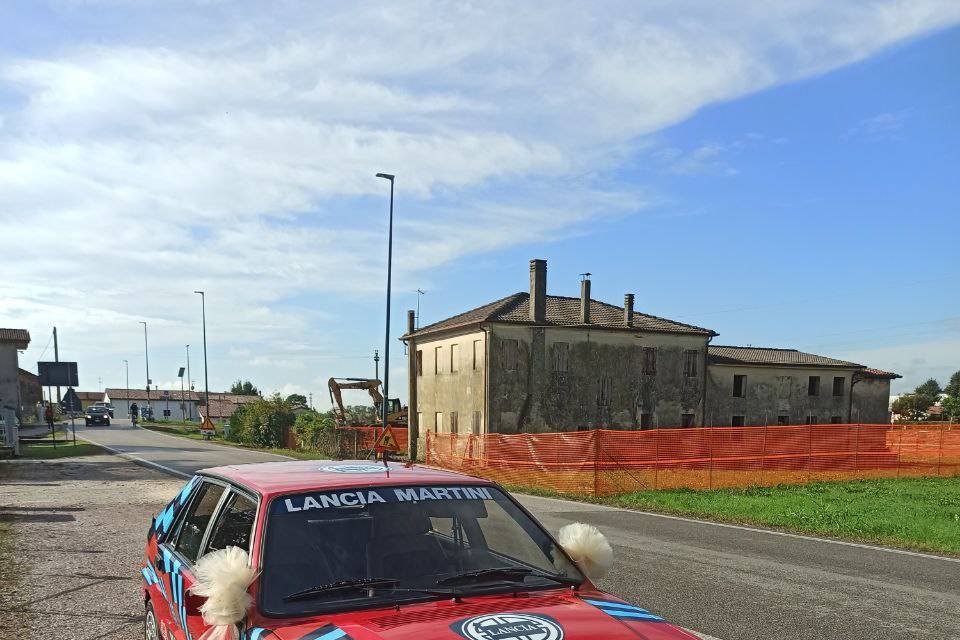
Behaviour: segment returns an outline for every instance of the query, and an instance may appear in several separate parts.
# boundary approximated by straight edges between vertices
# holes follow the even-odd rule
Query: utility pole
[[[378,350],[375,349],[374,355],[373,359],[375,363],[375,380],[379,380],[379,363],[380,359],[379,355]]]
[[[194,388],[193,382],[190,371],[190,354],[189,349],[191,345],[187,344],[186,347],[187,377],[187,388],[191,393],[191,399]],[[190,419],[193,420],[192,411],[192,405],[190,405]]]
[[[309,407],[312,411],[313,407],[312,392],[311,392],[307,395],[309,395]]]
[[[377,172],[376,177],[389,180],[390,186],[389,220],[388,233],[387,279],[386,290],[386,317],[384,357],[384,375],[383,390],[384,400],[382,404],[382,422],[384,430],[388,428],[389,390],[389,362],[390,330],[391,285],[392,271],[392,251],[394,192],[395,175]],[[375,428],[375,437],[380,437]]]
[[[129,364],[127,359],[124,359],[123,361],[125,365],[126,379],[126,386],[127,394],[129,397]]]
[[[193,292],[201,295],[202,303],[203,342],[204,358],[205,388],[205,405],[208,418],[211,411],[209,403],[209,390],[208,371],[207,348],[206,334],[205,311],[205,294],[202,290]]]
[[[54,346],[55,362],[59,362],[58,341],[58,336],[57,329],[54,325],[53,330],[53,338]],[[61,401],[61,390],[60,386],[57,386],[57,404],[59,405]]]
[[[139,321],[144,327],[145,360],[146,368],[146,375],[147,381],[146,386],[147,402],[147,406],[150,407],[151,400],[150,399],[150,385],[153,381],[150,379],[149,368],[148,343],[147,322],[143,321]]]

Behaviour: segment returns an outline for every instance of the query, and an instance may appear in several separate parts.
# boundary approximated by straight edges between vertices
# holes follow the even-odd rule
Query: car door
[[[209,553],[232,546],[240,548],[250,554],[257,516],[258,500],[250,494],[234,486],[230,486],[227,493],[222,500],[216,515],[201,548],[199,559]],[[197,638],[207,628],[199,615],[192,614],[188,606],[187,617],[189,628],[193,638]]]
[[[169,616],[163,616],[161,622],[164,628],[161,632],[165,637],[180,640],[193,640],[201,635],[205,628],[199,610],[202,599],[188,592],[195,582],[192,569],[205,543],[210,526],[214,521],[220,506],[229,493],[227,484],[205,477],[194,491],[188,507],[181,512],[172,532],[159,546],[155,566],[160,577],[167,586],[166,595],[169,608]]]

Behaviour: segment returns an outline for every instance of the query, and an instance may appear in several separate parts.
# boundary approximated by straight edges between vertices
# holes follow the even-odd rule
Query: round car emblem
[[[320,467],[322,471],[338,473],[379,473],[387,471],[387,467],[382,465],[366,464],[340,464],[336,465],[331,465]]]
[[[548,616],[516,613],[499,613],[476,616],[457,624],[455,629],[460,635],[469,640],[562,640],[564,635],[562,627],[553,619]]]

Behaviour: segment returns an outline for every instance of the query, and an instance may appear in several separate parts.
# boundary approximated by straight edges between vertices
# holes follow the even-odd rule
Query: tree
[[[941,403],[945,413],[944,418],[951,422],[956,422],[960,421],[960,395],[950,395],[942,400]]]
[[[935,401],[942,390],[938,382],[934,378],[930,378],[921,384],[915,389],[914,394],[930,397]]]
[[[925,416],[925,412],[933,405],[934,399],[929,396],[916,393],[899,396],[893,404],[891,408],[893,413],[912,421],[922,420]]]
[[[296,417],[290,404],[278,395],[266,399],[261,398],[254,402],[239,407],[230,420],[231,430],[231,438],[241,443],[266,448],[280,447],[285,446],[284,440],[287,432],[293,425]]]
[[[297,444],[300,449],[324,451],[327,455],[335,456],[336,433],[334,420],[331,416],[312,412],[304,412],[296,418],[293,429]]]
[[[241,380],[239,379],[231,386],[230,393],[236,395],[256,396],[261,395],[260,391],[248,380]]]
[[[286,401],[290,404],[295,407],[307,407],[307,399],[305,395],[299,394],[294,393],[287,396]]]
[[[956,398],[960,398],[960,371],[957,371],[951,375],[949,382],[943,390],[946,393],[950,396]]]

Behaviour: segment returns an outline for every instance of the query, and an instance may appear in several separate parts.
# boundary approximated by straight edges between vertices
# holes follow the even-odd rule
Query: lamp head
[[[376,177],[386,179],[392,181],[390,182],[394,181],[395,177],[393,174],[382,173],[378,173],[377,172]]]

